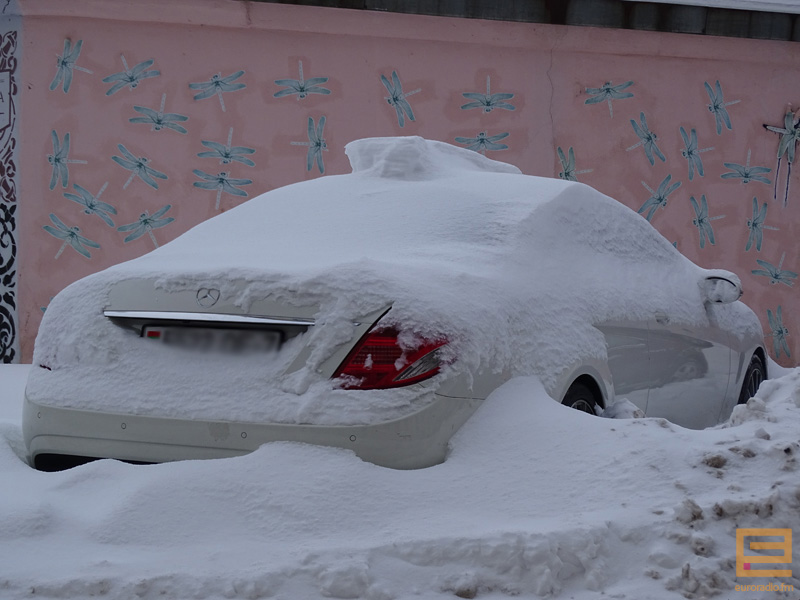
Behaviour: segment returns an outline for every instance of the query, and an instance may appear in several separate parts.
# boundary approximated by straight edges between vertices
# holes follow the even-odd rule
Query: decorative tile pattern
[[[8,31],[0,35],[0,363],[10,363],[18,360],[17,303],[17,169],[16,156],[17,142],[16,133],[17,115],[16,111],[17,87],[16,74],[18,62],[16,57],[19,39],[17,31]]]

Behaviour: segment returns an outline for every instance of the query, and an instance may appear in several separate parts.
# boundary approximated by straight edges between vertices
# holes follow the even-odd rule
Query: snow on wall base
[[[16,220],[17,200],[16,186],[17,174],[17,121],[16,106],[17,92],[16,73],[18,62],[18,50],[20,46],[20,20],[15,2],[11,1],[0,9],[0,364],[18,361],[19,353],[16,285],[17,281],[17,264]]]

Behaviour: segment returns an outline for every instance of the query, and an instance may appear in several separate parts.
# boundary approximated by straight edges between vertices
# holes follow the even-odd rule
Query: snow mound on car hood
[[[354,141],[345,146],[345,151],[350,161],[353,172],[368,174],[380,177],[407,180],[437,179],[453,171],[462,171],[466,169],[486,172],[522,174],[518,167],[489,159],[478,153],[464,150],[442,142],[428,140],[415,136],[396,138],[368,138]]]

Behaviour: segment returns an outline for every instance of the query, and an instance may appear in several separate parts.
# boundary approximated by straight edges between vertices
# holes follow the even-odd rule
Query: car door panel
[[[606,340],[608,356],[608,365],[613,381],[615,397],[618,399],[625,398],[646,412],[650,382],[650,361],[648,343],[649,332],[647,323],[610,322],[597,327],[603,334]]]
[[[679,425],[691,428],[702,428],[716,424],[726,397],[731,366],[731,350],[727,333],[708,324],[691,326],[672,321],[666,313],[658,313],[651,325],[649,338],[651,383],[647,412],[647,417],[663,417]]]

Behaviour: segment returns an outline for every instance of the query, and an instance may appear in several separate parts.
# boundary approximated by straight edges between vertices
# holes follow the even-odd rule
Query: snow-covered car
[[[353,173],[324,177],[274,190],[199,225],[154,252],[75,282],[53,299],[41,323],[25,397],[23,428],[31,465],[49,470],[97,457],[146,462],[236,456],[273,441],[303,442],[351,449],[365,460],[393,468],[421,468],[444,461],[449,439],[493,390],[515,376],[536,375],[555,400],[593,414],[625,398],[651,417],[663,417],[686,427],[703,428],[726,418],[737,403],[750,397],[767,374],[762,330],[754,313],[739,301],[742,285],[732,272],[701,269],[682,255],[645,220],[618,202],[580,183],[522,175],[517,168],[441,142],[406,137],[361,139],[346,146]]]

